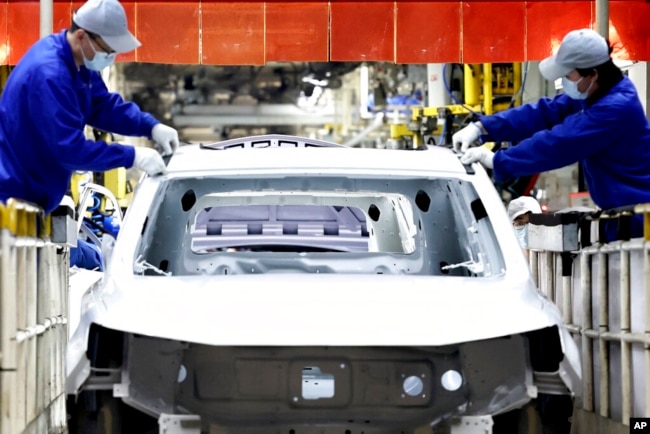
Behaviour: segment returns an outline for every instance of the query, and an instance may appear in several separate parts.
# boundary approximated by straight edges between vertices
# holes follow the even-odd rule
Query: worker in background
[[[128,30],[125,11],[118,0],[89,0],[75,12],[69,29],[43,38],[31,47],[10,74],[0,100],[0,202],[13,197],[31,202],[43,207],[47,214],[57,207],[65,193],[73,171],[104,171],[119,167],[136,167],[151,175],[165,172],[165,164],[160,154],[154,149],[87,140],[84,134],[85,125],[127,136],[142,136],[151,138],[166,156],[171,154],[178,145],[178,135],[175,129],[160,123],[151,115],[143,112],[133,103],[124,101],[119,94],[109,92],[99,72],[114,63],[116,56],[133,50],[141,44]]]
[[[530,214],[536,214],[542,212],[539,202],[535,198],[528,196],[521,196],[521,197],[511,200],[508,206],[508,214],[519,243],[527,258],[529,258],[528,241],[528,227]]]
[[[554,81],[561,78],[564,93],[551,98],[542,98],[536,103],[531,103],[489,116],[483,116],[480,121],[469,125],[455,134],[452,139],[455,150],[462,153],[461,162],[467,164],[479,162],[492,170],[495,181],[504,181],[562,167],[577,162],[583,165],[586,183],[594,203],[603,210],[650,202],[650,126],[634,85],[613,62],[610,56],[611,50],[607,41],[595,31],[588,29],[570,31],[564,38],[556,54],[545,59],[539,65],[540,72],[548,80]],[[518,141],[518,145],[493,152],[484,147],[469,148],[479,138],[483,141]],[[642,236],[641,215],[632,220],[631,237]],[[607,227],[608,239],[615,238],[616,228]]]
[[[93,243],[82,239],[77,239],[77,246],[70,248],[70,266],[80,268],[100,271],[104,271],[103,262],[103,256],[99,247]]]

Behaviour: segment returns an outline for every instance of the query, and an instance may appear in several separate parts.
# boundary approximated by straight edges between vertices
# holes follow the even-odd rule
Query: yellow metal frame
[[[0,65],[0,95],[5,86],[12,68],[11,66],[7,65]]]
[[[0,228],[9,230],[9,232],[17,236],[26,237],[37,237],[39,227],[37,223],[38,219],[43,216],[43,210],[39,207],[30,203],[11,198],[6,201],[6,204],[0,204]]]
[[[451,115],[469,114],[470,112],[467,107],[459,104],[452,105],[448,105],[439,107],[422,107],[414,108],[412,112],[412,120],[418,120],[424,117],[437,117],[441,108],[448,109]]]
[[[520,105],[522,100],[521,93],[522,63],[499,64],[486,63],[482,64],[464,64],[464,89],[465,99],[464,104],[454,104],[437,107],[421,107],[413,108],[411,118],[419,127],[426,118],[439,117],[440,110],[444,109],[451,115],[466,115],[474,111],[480,111],[487,115],[506,110],[511,106],[511,102],[494,103],[494,96],[515,95],[515,105]],[[422,145],[422,138],[419,130],[407,125],[390,125],[390,137],[396,139],[407,136],[412,136],[415,147]],[[439,132],[442,128],[438,127],[435,132]]]

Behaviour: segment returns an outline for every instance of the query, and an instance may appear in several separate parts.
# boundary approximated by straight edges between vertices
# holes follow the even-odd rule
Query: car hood
[[[513,285],[512,279],[415,276],[361,275],[266,274],[262,275],[183,277],[134,276],[129,275],[108,279],[89,294],[83,307],[85,319],[112,329],[170,339],[219,346],[436,346],[499,337],[562,324],[558,309],[535,289],[529,278]]]

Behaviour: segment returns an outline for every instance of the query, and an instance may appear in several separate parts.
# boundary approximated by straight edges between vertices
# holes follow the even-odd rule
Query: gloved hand
[[[139,146],[134,148],[135,150],[135,154],[133,166],[144,171],[151,176],[167,172],[166,171],[166,166],[160,154],[154,149]]]
[[[175,129],[160,123],[154,126],[151,133],[153,142],[160,147],[162,155],[165,156],[172,155],[179,146],[179,140],[177,131]]]
[[[482,133],[480,126],[473,122],[468,125],[459,131],[455,133],[452,137],[453,151],[464,153],[469,149],[472,143],[478,140]]]
[[[483,146],[468,149],[461,157],[460,160],[462,164],[470,164],[476,162],[480,162],[485,168],[492,169],[493,167],[493,163],[494,153]]]

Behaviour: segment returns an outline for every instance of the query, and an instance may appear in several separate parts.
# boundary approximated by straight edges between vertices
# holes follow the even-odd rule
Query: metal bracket
[[[159,427],[159,434],[201,434],[201,418],[197,415],[186,415],[168,414],[162,413],[159,417],[158,421]]]
[[[460,418],[453,424],[452,422],[450,434],[492,434],[493,420],[491,416],[487,415],[488,416],[464,416]]]
[[[120,383],[118,384],[113,384],[113,396],[117,398],[122,398],[129,397],[129,385],[127,384]]]

